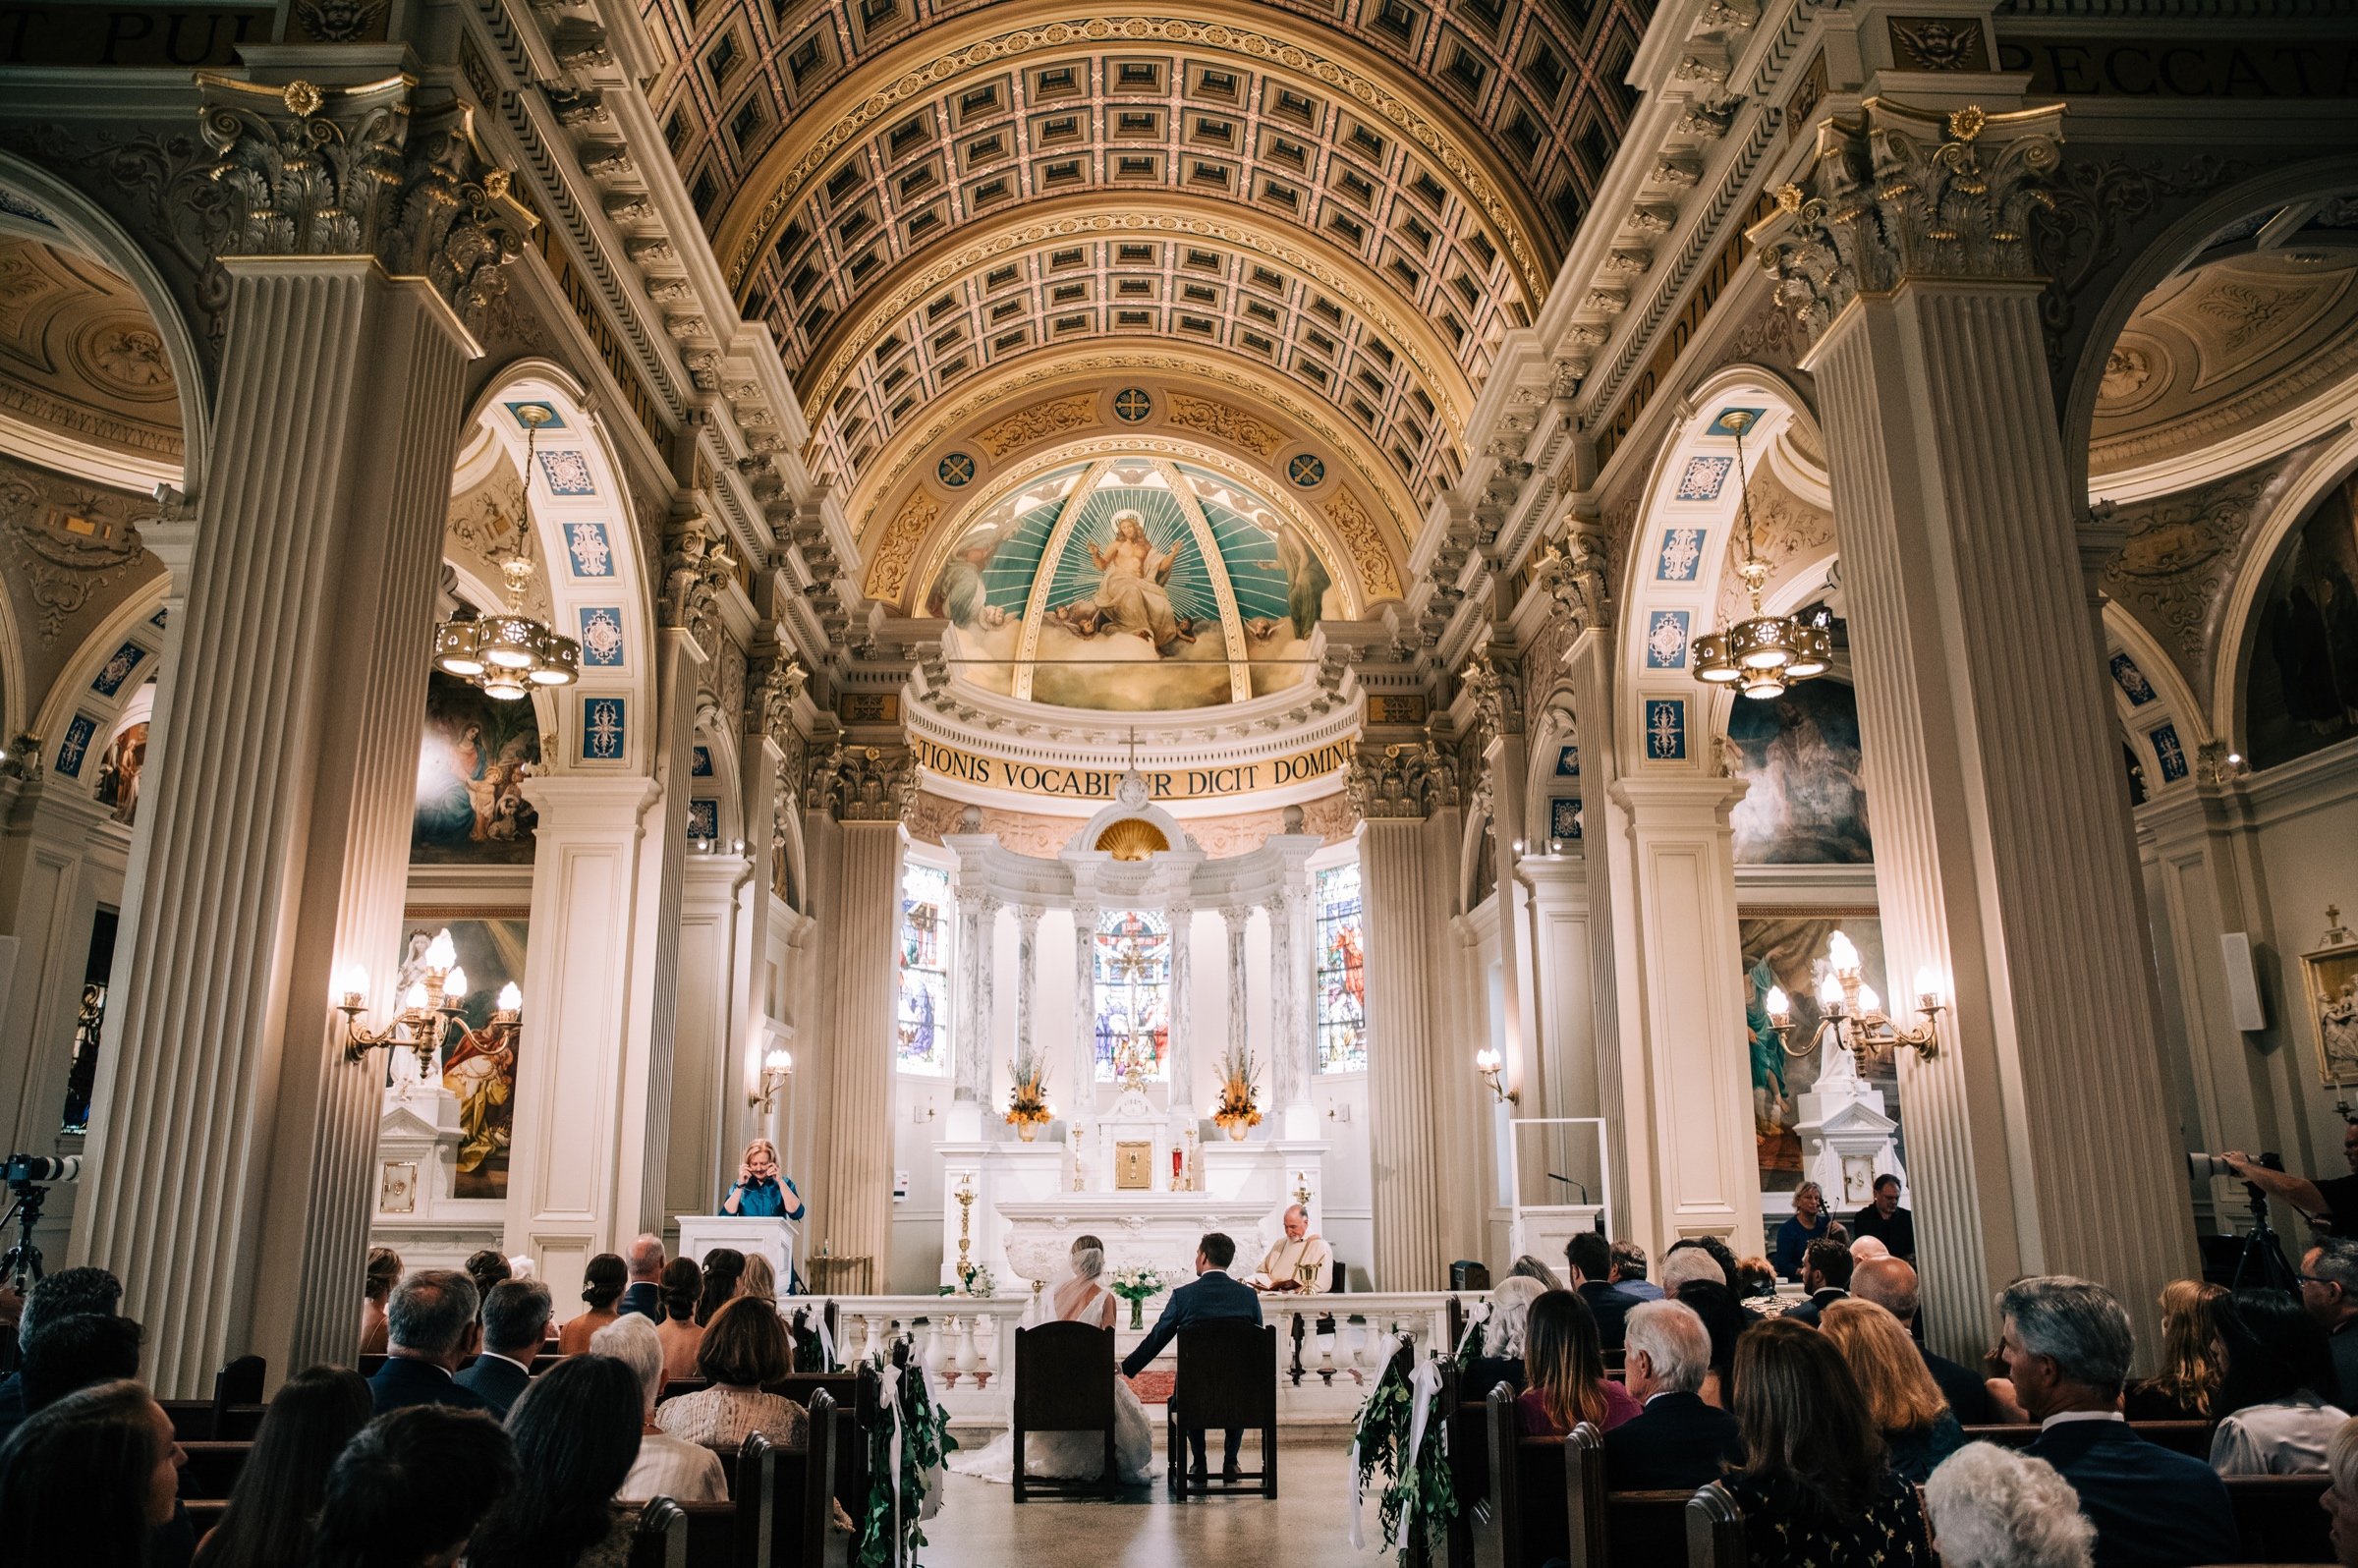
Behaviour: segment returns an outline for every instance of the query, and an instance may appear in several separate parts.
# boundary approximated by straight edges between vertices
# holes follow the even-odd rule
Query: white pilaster
[[[1196,1110],[1193,1060],[1193,903],[1184,898],[1174,900],[1168,910],[1171,945],[1169,1036],[1165,1067],[1175,1130],[1194,1127],[1201,1114]]]
[[[1094,968],[1095,942],[1100,912],[1094,899],[1086,899],[1077,892],[1071,909],[1074,927],[1073,970],[1073,1027],[1071,1036],[1070,1080],[1071,1090],[1065,1119],[1073,1127],[1094,1121],[1096,1101]]]
[[[662,1215],[701,1214],[713,1208],[734,1174],[742,1145],[734,1136],[745,1103],[735,1020],[736,961],[741,945],[742,894],[755,877],[756,861],[735,853],[685,855],[677,955],[677,1024],[673,1043]]]
[[[893,1144],[890,1134],[896,963],[904,839],[897,815],[875,819],[843,820],[837,825],[840,847],[827,982],[832,992],[826,1047],[828,1096],[819,1111],[825,1125],[823,1169],[817,1192],[809,1195],[825,1244],[836,1256],[871,1258],[876,1288],[889,1277]]]
[[[1446,879],[1437,875],[1429,844],[1430,823],[1420,815],[1368,817],[1361,830],[1360,852],[1366,914],[1370,1125],[1374,1257],[1369,1274],[1376,1288],[1394,1290],[1439,1289],[1445,1283],[1441,1203],[1445,1133],[1435,1105],[1433,1072],[1441,1044],[1434,1036],[1432,986],[1445,956],[1434,932],[1450,902]]]

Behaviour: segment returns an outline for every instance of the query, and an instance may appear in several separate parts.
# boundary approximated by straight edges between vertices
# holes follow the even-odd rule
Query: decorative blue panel
[[[1322,460],[1313,454],[1305,452],[1294,456],[1287,465],[1287,474],[1290,480],[1299,487],[1307,488],[1314,487],[1323,481],[1325,470]]]
[[[70,777],[79,778],[97,725],[97,720],[89,715],[78,713],[70,722],[55,760],[55,771]]]
[[[597,696],[584,700],[581,758],[591,761],[619,761],[624,757],[627,744],[627,700],[619,697]]]
[[[1705,531],[1698,528],[1675,528],[1665,531],[1657,562],[1656,581],[1692,583],[1696,580],[1703,553]]]
[[[1654,760],[1684,760],[1687,756],[1687,704],[1683,699],[1649,699],[1644,704],[1647,756]]]
[[[1650,669],[1676,670],[1685,667],[1689,644],[1690,611],[1681,610],[1656,610],[1652,615],[1646,639],[1646,667]]]
[[[977,466],[973,456],[964,452],[950,452],[937,463],[937,478],[946,488],[962,488],[976,477]]]
[[[525,410],[538,411],[542,417],[537,424],[540,429],[566,429],[566,421],[552,404],[538,400],[509,401],[503,405],[508,409],[520,427],[531,428],[523,417]]]
[[[2162,784],[2166,785],[2185,778],[2189,772],[2188,762],[2173,723],[2165,723],[2151,732],[2150,739],[2157,756]]]
[[[2129,654],[2124,651],[2112,655],[2110,662],[2111,675],[2133,706],[2141,706],[2156,700],[2157,694]]]
[[[1710,502],[1717,499],[1733,464],[1732,456],[1696,456],[1689,459],[1681,475],[1676,491],[1676,500],[1692,502]]]
[[[1577,841],[1583,838],[1583,822],[1582,804],[1579,799],[1558,797],[1550,801],[1549,837],[1554,840]]]
[[[1766,413],[1766,409],[1729,407],[1721,409],[1705,433],[1714,436],[1733,438],[1738,432],[1728,424],[1729,416],[1740,414],[1746,417],[1747,422],[1745,426],[1746,430],[1757,430],[1758,422]]]
[[[160,630],[167,626],[169,612],[168,607],[160,607],[149,619],[149,624]]]
[[[590,469],[583,452],[570,450],[540,451],[539,460],[551,493],[561,497],[592,496],[597,492]]]
[[[579,520],[566,524],[565,531],[570,568],[576,577],[608,578],[615,576],[615,564],[605,524]]]
[[[1559,750],[1555,765],[1555,775],[1561,777],[1578,777],[1580,772],[1579,748],[1575,745],[1562,745]]]
[[[691,777],[706,778],[714,776],[714,767],[710,750],[704,745],[699,744],[692,747]]]
[[[625,663],[625,644],[619,608],[614,606],[586,606],[579,610],[579,639],[583,652],[583,663],[592,667],[617,667]]]
[[[110,698],[117,696],[126,682],[147,656],[147,650],[137,644],[126,642],[100,670],[91,684],[91,690],[99,695]]]
[[[718,800],[705,798],[692,798],[689,804],[687,830],[688,836],[692,841],[701,840],[709,841],[718,839]]]

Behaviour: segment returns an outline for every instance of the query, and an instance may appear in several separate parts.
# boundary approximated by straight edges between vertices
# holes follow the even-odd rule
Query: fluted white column
[[[1445,1131],[1435,1103],[1434,1066],[1441,1042],[1434,1037],[1432,985],[1444,956],[1435,932],[1449,902],[1446,880],[1435,875],[1428,820],[1422,816],[1368,818],[1361,829],[1360,856],[1366,914],[1369,1106],[1374,1252],[1371,1279],[1376,1289],[1402,1291],[1440,1289],[1446,1282],[1442,1230],[1441,1176]]]
[[[827,1102],[823,1105],[825,1163],[813,1209],[823,1217],[822,1235],[834,1254],[873,1259],[873,1285],[882,1290],[889,1274],[892,1140],[890,1135],[897,946],[904,839],[896,818],[842,821],[833,919],[837,939],[829,958],[828,982],[832,990],[827,1046]]]
[[[380,1063],[347,1066],[336,1043],[330,975],[340,962],[368,965],[381,1019],[398,941],[440,541],[471,338],[423,284],[389,280],[373,259],[334,257],[227,261],[231,294],[214,432],[177,674],[160,692],[143,812],[147,857],[128,876],[124,924],[129,954],[110,1014],[73,1260],[111,1266],[126,1280],[125,1312],[148,1325],[148,1372],[160,1394],[196,1394],[228,1355],[254,1350],[280,1370],[353,1355],[352,1284],[364,1257]]]
[[[2065,1271],[2106,1281],[2146,1319],[2161,1286],[2196,1261],[2184,1175],[2164,1097],[2151,957],[2110,717],[2075,537],[2079,517],[2057,429],[2034,281],[1910,281],[1887,295],[1862,295],[1834,320],[1809,362],[1821,387],[1860,703],[1865,781],[1876,812],[1877,883],[1896,1012],[1907,1013],[1919,965],[1954,993],[1939,1060],[1900,1064],[1922,1269],[1934,1331],[1953,1350],[1985,1343],[1990,1290],[2020,1273]]]
[[[1184,1126],[1193,1127],[1198,1114],[1191,1109],[1196,1093],[1193,1079],[1192,1028],[1193,1024],[1192,990],[1193,982],[1192,932],[1194,906],[1183,897],[1170,905],[1170,999],[1166,1073],[1172,1109]]]
[[[1304,1052],[1308,1021],[1307,946],[1300,928],[1307,902],[1301,889],[1285,884],[1272,894],[1266,907],[1270,929],[1271,1087],[1269,1112],[1281,1121],[1285,1111],[1301,1101],[1307,1092],[1307,1064]]]
[[[1620,771],[1613,735],[1612,639],[1608,626],[1585,627],[1565,654],[1578,721],[1589,922],[1588,976],[1598,1100],[1605,1122],[1605,1157],[1613,1194],[1610,1225],[1614,1235],[1630,1235],[1635,1213],[1655,1211],[1656,1191],[1651,1162],[1631,1158],[1630,1130],[1645,1124],[1648,1093],[1637,963],[1635,870],[1627,809],[1609,787]]]
[[[1071,1091],[1065,1117],[1069,1126],[1095,1120],[1096,1087],[1095,1072],[1095,1009],[1094,964],[1095,940],[1099,919],[1098,905],[1077,897],[1072,907],[1074,930],[1073,971],[1073,1030],[1071,1037]]]

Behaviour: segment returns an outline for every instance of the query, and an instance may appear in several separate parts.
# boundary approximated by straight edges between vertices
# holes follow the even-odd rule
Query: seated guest
[[[2358,1568],[2358,1417],[2346,1423],[2329,1443],[2329,1473],[2331,1484],[2320,1503],[2330,1518],[2330,1538],[2335,1553],[2335,1560],[2345,1568]]]
[[[1737,1293],[1741,1302],[1767,1301],[1776,1296],[1777,1276],[1767,1259],[1748,1257],[1737,1261],[1730,1276],[1730,1285]],[[1835,1225],[1831,1230],[1837,1234],[1841,1228]]]
[[[662,1315],[660,1280],[667,1265],[665,1248],[659,1236],[643,1234],[636,1238],[627,1255],[628,1284],[617,1305],[617,1312],[624,1315],[639,1314],[660,1322]]]
[[[2213,1410],[2219,1416],[2211,1450],[2212,1467],[2223,1476],[2318,1474],[2325,1471],[2328,1443],[2348,1418],[2345,1412],[2322,1399],[2318,1390],[2332,1384],[2332,1365],[2325,1331],[2287,1291],[2246,1288],[2235,1292],[2218,1310],[2222,1375]]]
[[[1519,1395],[1526,1385],[1525,1349],[1530,1306],[1544,1291],[1539,1281],[1526,1276],[1510,1275],[1489,1293],[1489,1316],[1480,1324],[1476,1351],[1462,1368],[1459,1385],[1467,1401],[1479,1401],[1503,1381]]]
[[[2189,1279],[2168,1282],[2160,1294],[2162,1339],[2161,1366],[2154,1376],[2132,1382],[2124,1389],[2123,1412],[2131,1422],[2209,1420],[2221,1377],[2217,1346],[2220,1335],[2219,1311],[2228,1296],[2224,1288],[2205,1281]]]
[[[1826,1305],[1847,1296],[1853,1265],[1848,1246],[1829,1238],[1811,1243],[1805,1254],[1801,1279],[1809,1299],[1783,1313],[1782,1318],[1813,1325]]]
[[[695,1314],[696,1323],[708,1326],[719,1308],[738,1294],[741,1288],[746,1261],[745,1255],[735,1249],[713,1248],[704,1255],[699,1300]]]
[[[1263,1319],[1259,1295],[1229,1274],[1235,1256],[1234,1240],[1215,1230],[1202,1235],[1194,1261],[1195,1278],[1170,1292],[1153,1326],[1119,1364],[1124,1377],[1136,1378],[1184,1328],[1215,1321],[1245,1321],[1259,1327]],[[1179,1424],[1186,1436],[1191,1474],[1200,1481],[1207,1476],[1207,1428],[1184,1421],[1185,1411]],[[1232,1482],[1238,1478],[1242,1429],[1233,1428],[1224,1429],[1222,1478]],[[1088,1251],[1095,1247],[1095,1238],[1076,1240],[1075,1268],[1080,1272]]]
[[[749,1433],[758,1430],[774,1442],[791,1448],[806,1445],[809,1422],[802,1406],[782,1396],[763,1392],[761,1385],[787,1375],[789,1359],[785,1328],[774,1311],[760,1303],[741,1300],[723,1303],[705,1326],[696,1370],[710,1382],[710,1387],[664,1401],[655,1411],[656,1424],[668,1434],[732,1453]]]
[[[567,1321],[559,1331],[559,1351],[567,1356],[586,1354],[591,1335],[619,1316],[615,1306],[627,1283],[626,1265],[620,1256],[601,1253],[590,1258],[585,1267],[582,1298],[590,1310]]]
[[[384,1354],[388,1341],[388,1327],[384,1305],[403,1271],[403,1260],[396,1251],[383,1247],[371,1247],[366,1256],[359,1352],[364,1355]]]
[[[545,1344],[552,1306],[548,1288],[538,1281],[510,1279],[495,1284],[481,1310],[482,1348],[472,1367],[456,1375],[458,1384],[480,1395],[496,1416],[504,1420],[532,1379],[532,1364]]]
[[[1699,1392],[1706,1403],[1722,1410],[1730,1409],[1735,1347],[1742,1333],[1758,1319],[1746,1312],[1726,1286],[1706,1276],[1684,1280],[1673,1293],[1676,1300],[1696,1313],[1706,1329],[1711,1343],[1709,1370]]]
[[[1996,1297],[2001,1329],[1998,1355],[2006,1368],[2013,1396],[2043,1432],[2025,1451],[2050,1464],[2078,1493],[2081,1511],[2096,1525],[2095,1568],[2164,1568],[2238,1560],[2240,1537],[2224,1485],[2205,1463],[2156,1444],[2131,1428],[2117,1410],[2133,1348],[2129,1318],[2115,1298],[2101,1286],[2064,1275],[2019,1280]]]
[[[1965,1444],[1964,1432],[1903,1325],[1885,1309],[1863,1300],[1845,1299],[1827,1304],[1818,1322],[1835,1346],[1857,1381],[1894,1471],[1906,1480],[1921,1485],[1939,1463]]]
[[[115,1315],[122,1295],[121,1283],[108,1269],[84,1266],[65,1269],[35,1281],[22,1303],[16,1329],[19,1352],[45,1321],[83,1314]],[[0,1381],[0,1439],[4,1439],[26,1416],[20,1372],[12,1372]]]
[[[739,1284],[739,1294],[749,1298],[768,1302],[775,1309],[777,1289],[774,1266],[764,1255],[751,1254],[746,1257],[745,1269]]]
[[[1890,1259],[1893,1255],[1881,1241],[1872,1236],[1855,1238],[1850,1244],[1854,1272],[1857,1266],[1868,1261]]]
[[[141,1324],[127,1317],[84,1314],[42,1322],[25,1345],[20,1372],[25,1410],[28,1417],[82,1389],[104,1383],[138,1379],[143,1335]]]
[[[1610,1283],[1612,1265],[1610,1245],[1602,1234],[1588,1230],[1575,1234],[1566,1249],[1571,1287],[1591,1310],[1603,1349],[1617,1351],[1622,1348],[1622,1323],[1627,1312],[1637,1304],[1637,1298]]]
[[[221,1519],[196,1549],[194,1568],[302,1568],[311,1554],[313,1521],[321,1506],[329,1471],[344,1448],[371,1418],[368,1383],[352,1370],[319,1365],[291,1376],[270,1400]]]
[[[721,1460],[712,1449],[665,1433],[653,1419],[666,1374],[665,1356],[656,1327],[641,1315],[628,1315],[592,1335],[591,1355],[619,1360],[638,1376],[642,1398],[642,1431],[638,1457],[615,1494],[619,1502],[638,1504],[662,1494],[682,1502],[727,1500],[728,1490]]]
[[[593,1354],[565,1359],[534,1379],[511,1412],[506,1428],[515,1447],[520,1480],[474,1532],[467,1545],[467,1568],[627,1568],[637,1519],[613,1501],[638,1459],[645,1407],[638,1375],[623,1361]]]
[[[1722,1265],[1704,1249],[1683,1243],[1673,1247],[1665,1257],[1660,1283],[1666,1297],[1674,1300],[1680,1288],[1692,1281],[1706,1281],[1725,1287],[1729,1282]]]
[[[1883,1308],[1909,1329],[1918,1353],[1955,1418],[1964,1426],[1989,1425],[1996,1419],[1985,1377],[1962,1366],[1928,1350],[1913,1334],[1920,1308],[1918,1278],[1914,1265],[1898,1259],[1886,1258],[1856,1265],[1850,1287],[1853,1296]]]
[[[1559,1275],[1543,1260],[1536,1257],[1527,1254],[1517,1258],[1508,1272],[1508,1277],[1524,1277],[1535,1281],[1544,1290],[1562,1289],[1565,1285]]]
[[[1822,1186],[1814,1181],[1806,1181],[1796,1190],[1793,1197],[1794,1214],[1778,1225],[1771,1262],[1781,1277],[1798,1282],[1805,1252],[1810,1243],[1826,1237],[1831,1218],[1826,1211]]]
[[[1737,1351],[1734,1410],[1746,1454],[1742,1470],[1721,1483],[1743,1514],[1750,1568],[1934,1568],[1936,1561],[1917,1489],[1892,1472],[1861,1390],[1831,1341],[1813,1327],[1779,1318],[1754,1326],[1743,1335]]]
[[[513,1277],[513,1268],[506,1257],[495,1249],[480,1249],[469,1256],[462,1267],[477,1290],[478,1304],[487,1304],[490,1292],[496,1285]]]
[[[369,1380],[373,1409],[378,1415],[420,1404],[446,1405],[484,1412],[490,1408],[482,1396],[455,1381],[458,1368],[479,1346],[481,1334],[474,1287],[463,1271],[423,1268],[407,1276],[393,1291],[388,1307],[389,1340],[387,1359]]]
[[[694,1311],[702,1287],[702,1270],[693,1259],[681,1258],[670,1260],[663,1269],[661,1284],[663,1316],[655,1324],[664,1355],[664,1371],[666,1379],[695,1376],[697,1354],[705,1330],[694,1321]]]
[[[1639,1415],[1639,1406],[1622,1384],[1606,1377],[1596,1317],[1582,1297],[1571,1290],[1542,1293],[1531,1305],[1526,1328],[1525,1361],[1528,1385],[1518,1400],[1520,1429],[1525,1436],[1562,1436],[1584,1421],[1607,1432]]]
[[[2299,1288],[2304,1309],[2326,1328],[2336,1373],[2336,1401],[2346,1407],[2358,1402],[2358,1238],[2329,1237],[2320,1239],[2302,1258]]]
[[[515,1449],[507,1432],[482,1412],[418,1405],[372,1420],[337,1456],[328,1474],[308,1568],[448,1568],[457,1562],[480,1521],[518,1483]]]
[[[1875,1178],[1872,1201],[1857,1213],[1851,1224],[1853,1237],[1877,1239],[1887,1248],[1890,1256],[1912,1262],[1915,1253],[1912,1216],[1909,1210],[1900,1206],[1901,1185],[1898,1176],[1887,1173]]]
[[[14,1568],[151,1568],[155,1533],[171,1525],[177,1510],[178,1472],[188,1457],[174,1436],[170,1418],[141,1385],[125,1378],[79,1390],[28,1416],[0,1450],[0,1526],[5,1528],[4,1559]]]
[[[2076,1493],[2048,1463],[1994,1444],[1975,1441],[1944,1460],[1924,1487],[1925,1506],[1937,1545],[1942,1568],[2090,1568],[2094,1527],[2080,1511]]]
[[[1640,1414],[1612,1430],[1604,1443],[1608,1486],[1614,1490],[1690,1489],[1706,1485],[1744,1458],[1735,1418],[1703,1402],[1698,1393],[1708,1370],[1711,1342],[1702,1320],[1692,1310],[1674,1301],[1641,1303],[1627,1317],[1625,1379],[1628,1393],[1642,1406]]]
[[[1657,1301],[1664,1298],[1664,1288],[1648,1281],[1649,1260],[1645,1249],[1633,1241],[1617,1241],[1611,1244],[1609,1282],[1624,1293],[1642,1301]]]

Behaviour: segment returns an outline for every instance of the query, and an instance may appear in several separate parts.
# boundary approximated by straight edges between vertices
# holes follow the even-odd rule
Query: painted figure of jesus
[[[1102,575],[1094,602],[1105,631],[1137,635],[1158,649],[1169,643],[1194,640],[1180,628],[1164,585],[1172,569],[1177,551],[1155,551],[1137,512],[1124,512],[1115,517],[1113,542],[1104,548],[1090,542],[1090,556]]]

